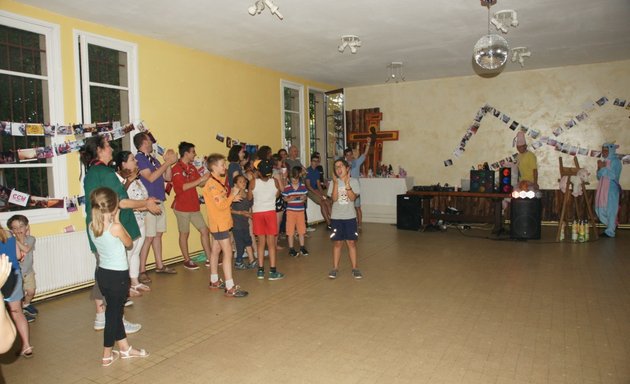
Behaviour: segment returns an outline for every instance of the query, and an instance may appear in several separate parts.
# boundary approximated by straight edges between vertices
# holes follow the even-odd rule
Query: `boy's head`
[[[225,158],[222,154],[215,153],[208,155],[207,162],[207,168],[212,172],[221,176],[225,176],[226,167],[225,166]]]
[[[273,171],[273,166],[270,160],[261,160],[258,165],[257,168],[260,173],[261,177],[269,177],[272,175]]]
[[[29,221],[27,217],[23,215],[18,214],[11,216],[7,222],[8,228],[15,234],[21,234],[26,233],[29,227]]]
[[[290,178],[293,180],[299,180],[302,175],[302,167],[298,166],[296,166],[291,169]]]

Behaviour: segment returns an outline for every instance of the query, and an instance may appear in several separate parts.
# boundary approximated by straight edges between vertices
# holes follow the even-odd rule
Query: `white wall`
[[[540,130],[542,134],[579,146],[598,149],[605,140],[616,140],[620,145],[618,152],[630,154],[630,110],[613,106],[614,98],[624,98],[630,103],[630,60],[608,63],[505,73],[490,79],[474,76],[349,88],[345,89],[346,110],[377,107],[383,112],[382,130],[400,130],[400,141],[384,143],[384,162],[402,166],[414,177],[416,185],[443,183],[459,185],[460,179],[467,178],[470,168],[485,161],[494,162],[515,153],[512,142],[515,133],[504,124],[489,114],[483,119],[477,134],[467,143],[465,153],[458,159],[452,155],[480,107],[487,103],[505,113],[523,125]],[[534,152],[538,157],[541,188],[557,189],[558,169],[558,156],[563,156],[572,163],[569,155],[564,155],[549,146],[545,145]],[[585,102],[598,100],[603,95],[611,100],[602,107],[597,107],[589,114],[589,118],[556,138],[551,131],[583,111]],[[578,156],[581,165],[587,167],[592,173],[591,189],[595,187],[596,158]],[[625,165],[622,174],[622,187],[630,189],[630,165]],[[454,165],[446,168],[443,162],[447,159],[453,159]]]

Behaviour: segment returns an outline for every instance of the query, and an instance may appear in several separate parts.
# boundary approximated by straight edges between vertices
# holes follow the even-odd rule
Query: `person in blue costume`
[[[619,183],[622,166],[621,162],[616,153],[617,145],[611,142],[603,143],[602,150],[602,160],[598,160],[597,178],[599,182],[596,192],[595,199],[595,211],[600,221],[606,226],[606,230],[600,236],[614,238],[617,224],[617,215],[619,208],[619,202],[621,187]]]

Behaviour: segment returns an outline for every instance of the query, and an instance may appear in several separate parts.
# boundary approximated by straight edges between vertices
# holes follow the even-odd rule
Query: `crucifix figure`
[[[367,121],[368,132],[353,132],[349,133],[347,141],[349,146],[353,143],[359,143],[359,153],[367,143],[367,139],[371,137],[372,148],[368,154],[366,161],[363,166],[362,174],[367,174],[367,170],[370,169],[375,173],[382,160],[383,141],[397,141],[398,139],[399,131],[380,131],[380,122],[382,119],[382,113],[378,112],[379,113],[367,113],[365,117],[366,123]]]

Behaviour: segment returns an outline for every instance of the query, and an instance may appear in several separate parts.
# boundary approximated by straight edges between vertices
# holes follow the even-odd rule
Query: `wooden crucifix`
[[[382,161],[383,141],[398,141],[399,130],[391,131],[380,131],[380,122],[382,119],[382,112],[365,113],[365,119],[368,130],[367,132],[353,132],[349,133],[347,141],[349,146],[353,143],[359,143],[359,152],[363,151],[362,147],[364,147],[367,143],[367,139],[371,138],[372,149],[371,149],[363,166],[364,174],[367,174],[367,170],[372,169],[375,174],[378,167]]]

